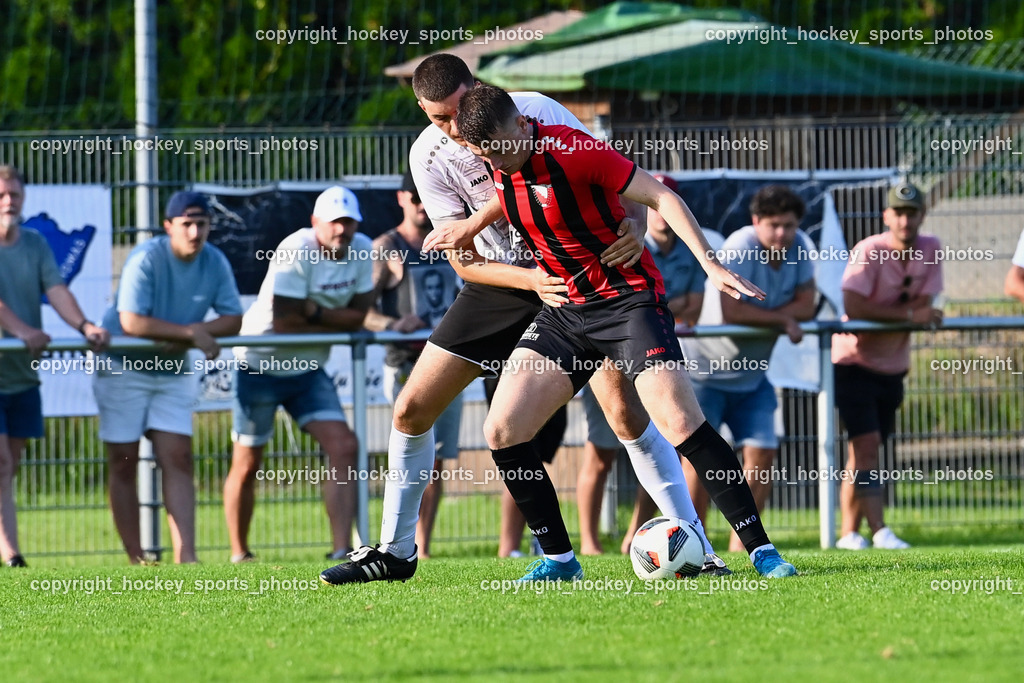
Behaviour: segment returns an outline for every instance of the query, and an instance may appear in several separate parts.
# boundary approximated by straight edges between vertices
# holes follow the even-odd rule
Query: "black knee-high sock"
[[[532,442],[525,442],[507,448],[492,450],[492,457],[505,484],[545,554],[550,555],[571,552],[572,548],[560,510],[554,486]]]
[[[764,528],[753,497],[734,452],[720,434],[706,421],[685,441],[676,447],[677,452],[691,462],[708,494],[736,532],[748,553],[759,547],[771,543]]]

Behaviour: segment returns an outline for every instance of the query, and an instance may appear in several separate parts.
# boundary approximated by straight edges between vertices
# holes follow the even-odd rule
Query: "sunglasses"
[[[909,300],[909,292],[905,290],[907,290],[911,284],[913,280],[912,276],[908,275],[903,279],[902,285],[903,290],[898,298],[899,303],[907,303]]]

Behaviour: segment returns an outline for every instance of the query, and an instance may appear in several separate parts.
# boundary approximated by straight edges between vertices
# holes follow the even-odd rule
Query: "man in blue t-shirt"
[[[803,335],[798,323],[813,318],[815,303],[811,239],[797,227],[806,212],[804,202],[794,191],[782,185],[770,185],[760,189],[751,200],[750,208],[753,224],[737,231],[728,237],[718,253],[722,263],[766,292],[766,299],[721,297],[722,323],[769,327],[785,333],[793,343],[799,343]],[[777,404],[774,388],[765,376],[776,338],[701,337],[683,340],[683,348],[690,367],[695,394],[708,422],[718,429],[724,421],[732,432],[734,443],[743,447],[743,470],[758,507],[761,512],[771,491],[770,471],[779,446],[774,427],[774,414]],[[684,470],[698,514],[704,519],[709,499],[690,464],[684,461]],[[730,544],[730,552],[743,549],[734,531]]]
[[[110,467],[110,501],[115,524],[132,564],[144,559],[140,538],[137,478],[139,440],[144,434],[152,441],[154,454],[162,472],[164,502],[167,510],[175,562],[196,562],[195,539],[195,501],[191,443],[193,406],[197,397],[202,368],[189,366],[188,349],[197,348],[211,361],[221,353],[216,338],[238,334],[243,314],[232,269],[222,251],[206,243],[212,220],[206,196],[193,192],[177,192],[170,199],[165,209],[164,234],[135,247],[124,264],[114,306],[105,313],[104,326],[114,334],[125,334],[164,342],[160,349],[126,352],[110,358],[109,368],[97,373],[93,389],[100,415],[100,437],[106,445]],[[211,307],[219,317],[203,322]]]
[[[62,278],[52,252],[45,238],[34,230],[22,230],[22,211],[25,194],[23,177],[16,168],[4,164],[0,169],[0,304],[0,329],[3,337],[15,337],[25,344],[27,350],[0,352],[0,552],[9,567],[27,567],[19,549],[13,480],[27,439],[43,437],[43,417],[38,375],[33,364],[50,342],[50,338],[42,329],[41,299],[44,294],[61,318],[86,338],[94,352],[102,351],[109,343],[109,333],[88,320]]]

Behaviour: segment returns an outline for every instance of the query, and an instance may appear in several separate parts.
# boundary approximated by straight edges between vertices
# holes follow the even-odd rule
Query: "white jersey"
[[[256,300],[244,315],[240,335],[255,336],[273,334],[273,300],[275,295],[300,300],[310,299],[326,308],[346,307],[356,295],[372,291],[373,285],[371,253],[373,249],[372,240],[362,233],[355,234],[349,248],[349,261],[320,258],[323,254],[312,227],[293,232],[277,246]],[[320,345],[308,347],[234,347],[236,359],[244,361],[250,370],[281,376],[302,374],[311,370],[324,368],[330,352],[329,346]]]
[[[437,126],[431,124],[419,136],[410,149],[410,169],[419,195],[430,220],[437,225],[467,217],[467,206],[470,213],[478,212],[495,193],[493,182],[484,162],[467,148],[454,142]],[[478,233],[474,241],[477,250],[488,259],[512,265],[533,267],[535,262],[504,217]],[[556,101],[536,92],[509,93],[521,114],[546,125],[567,125],[590,135],[589,130],[570,112]]]

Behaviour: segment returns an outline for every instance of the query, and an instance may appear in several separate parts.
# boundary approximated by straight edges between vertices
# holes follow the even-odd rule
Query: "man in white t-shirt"
[[[248,533],[254,506],[254,488],[265,445],[272,437],[277,406],[281,405],[319,443],[327,457],[327,475],[322,482],[324,500],[332,531],[333,547],[328,559],[339,559],[351,550],[351,533],[356,501],[355,486],[346,485],[356,468],[357,437],[347,425],[333,383],[324,370],[331,347],[316,345],[307,347],[237,347],[234,352],[241,365],[236,375],[233,423],[234,448],[231,468],[224,486],[225,511],[232,550],[232,563],[254,560],[248,545]],[[350,190],[336,185],[321,193],[315,204],[311,226],[289,235],[276,249],[257,299],[244,316],[241,332],[243,336],[354,331],[362,328],[367,311],[373,303],[372,241],[358,232],[361,215],[356,197]]]
[[[1024,231],[1022,231],[1016,250],[1013,257],[1011,267],[1007,274],[1004,286],[1004,291],[1007,296],[1013,297],[1024,303]]]

